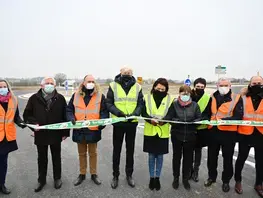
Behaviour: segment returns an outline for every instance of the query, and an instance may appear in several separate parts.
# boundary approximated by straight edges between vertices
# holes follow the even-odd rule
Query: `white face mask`
[[[223,95],[227,94],[230,90],[230,88],[228,87],[219,87],[218,90],[221,95]]]
[[[94,83],[88,83],[87,82],[86,87],[88,90],[94,89],[95,85]]]
[[[49,94],[53,92],[55,90],[55,86],[51,84],[48,84],[44,85],[44,91]]]

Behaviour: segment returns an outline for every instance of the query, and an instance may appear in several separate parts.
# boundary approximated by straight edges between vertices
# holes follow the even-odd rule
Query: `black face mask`
[[[260,93],[263,93],[263,85],[256,85],[252,86],[248,86],[248,88],[251,93],[256,95]]]
[[[132,78],[132,76],[128,75],[122,75],[121,78],[122,81],[127,82],[131,80]]]
[[[162,92],[158,90],[153,90],[153,96],[159,98],[164,98],[167,94],[167,92]]]
[[[195,89],[195,93],[200,96],[202,96],[204,93],[204,89]]]

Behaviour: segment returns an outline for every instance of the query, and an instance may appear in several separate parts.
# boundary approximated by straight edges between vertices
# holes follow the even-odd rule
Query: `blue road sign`
[[[66,79],[65,84],[65,89],[68,90],[68,81]]]
[[[190,86],[191,85],[191,81],[188,77],[184,82],[185,85]]]

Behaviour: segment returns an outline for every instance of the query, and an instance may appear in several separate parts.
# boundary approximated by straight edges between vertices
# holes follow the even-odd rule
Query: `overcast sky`
[[[82,77],[89,73],[102,78],[113,77],[118,74],[122,65],[126,64],[134,69],[134,75],[146,78],[153,78],[164,77],[174,79],[185,79],[188,74],[193,78],[201,76],[210,79],[215,79],[215,66],[220,64],[227,67],[227,77],[244,77],[249,78],[257,72],[263,73],[263,0],[257,0],[136,0],[46,0],[42,1],[34,0],[0,0],[0,64],[1,68],[0,77],[28,77],[52,75],[59,72],[65,73],[69,78]]]

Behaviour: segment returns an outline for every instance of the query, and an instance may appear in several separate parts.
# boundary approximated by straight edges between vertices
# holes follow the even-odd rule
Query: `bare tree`
[[[67,78],[67,75],[63,73],[57,73],[54,78],[55,78],[56,82],[56,83],[61,85]]]

